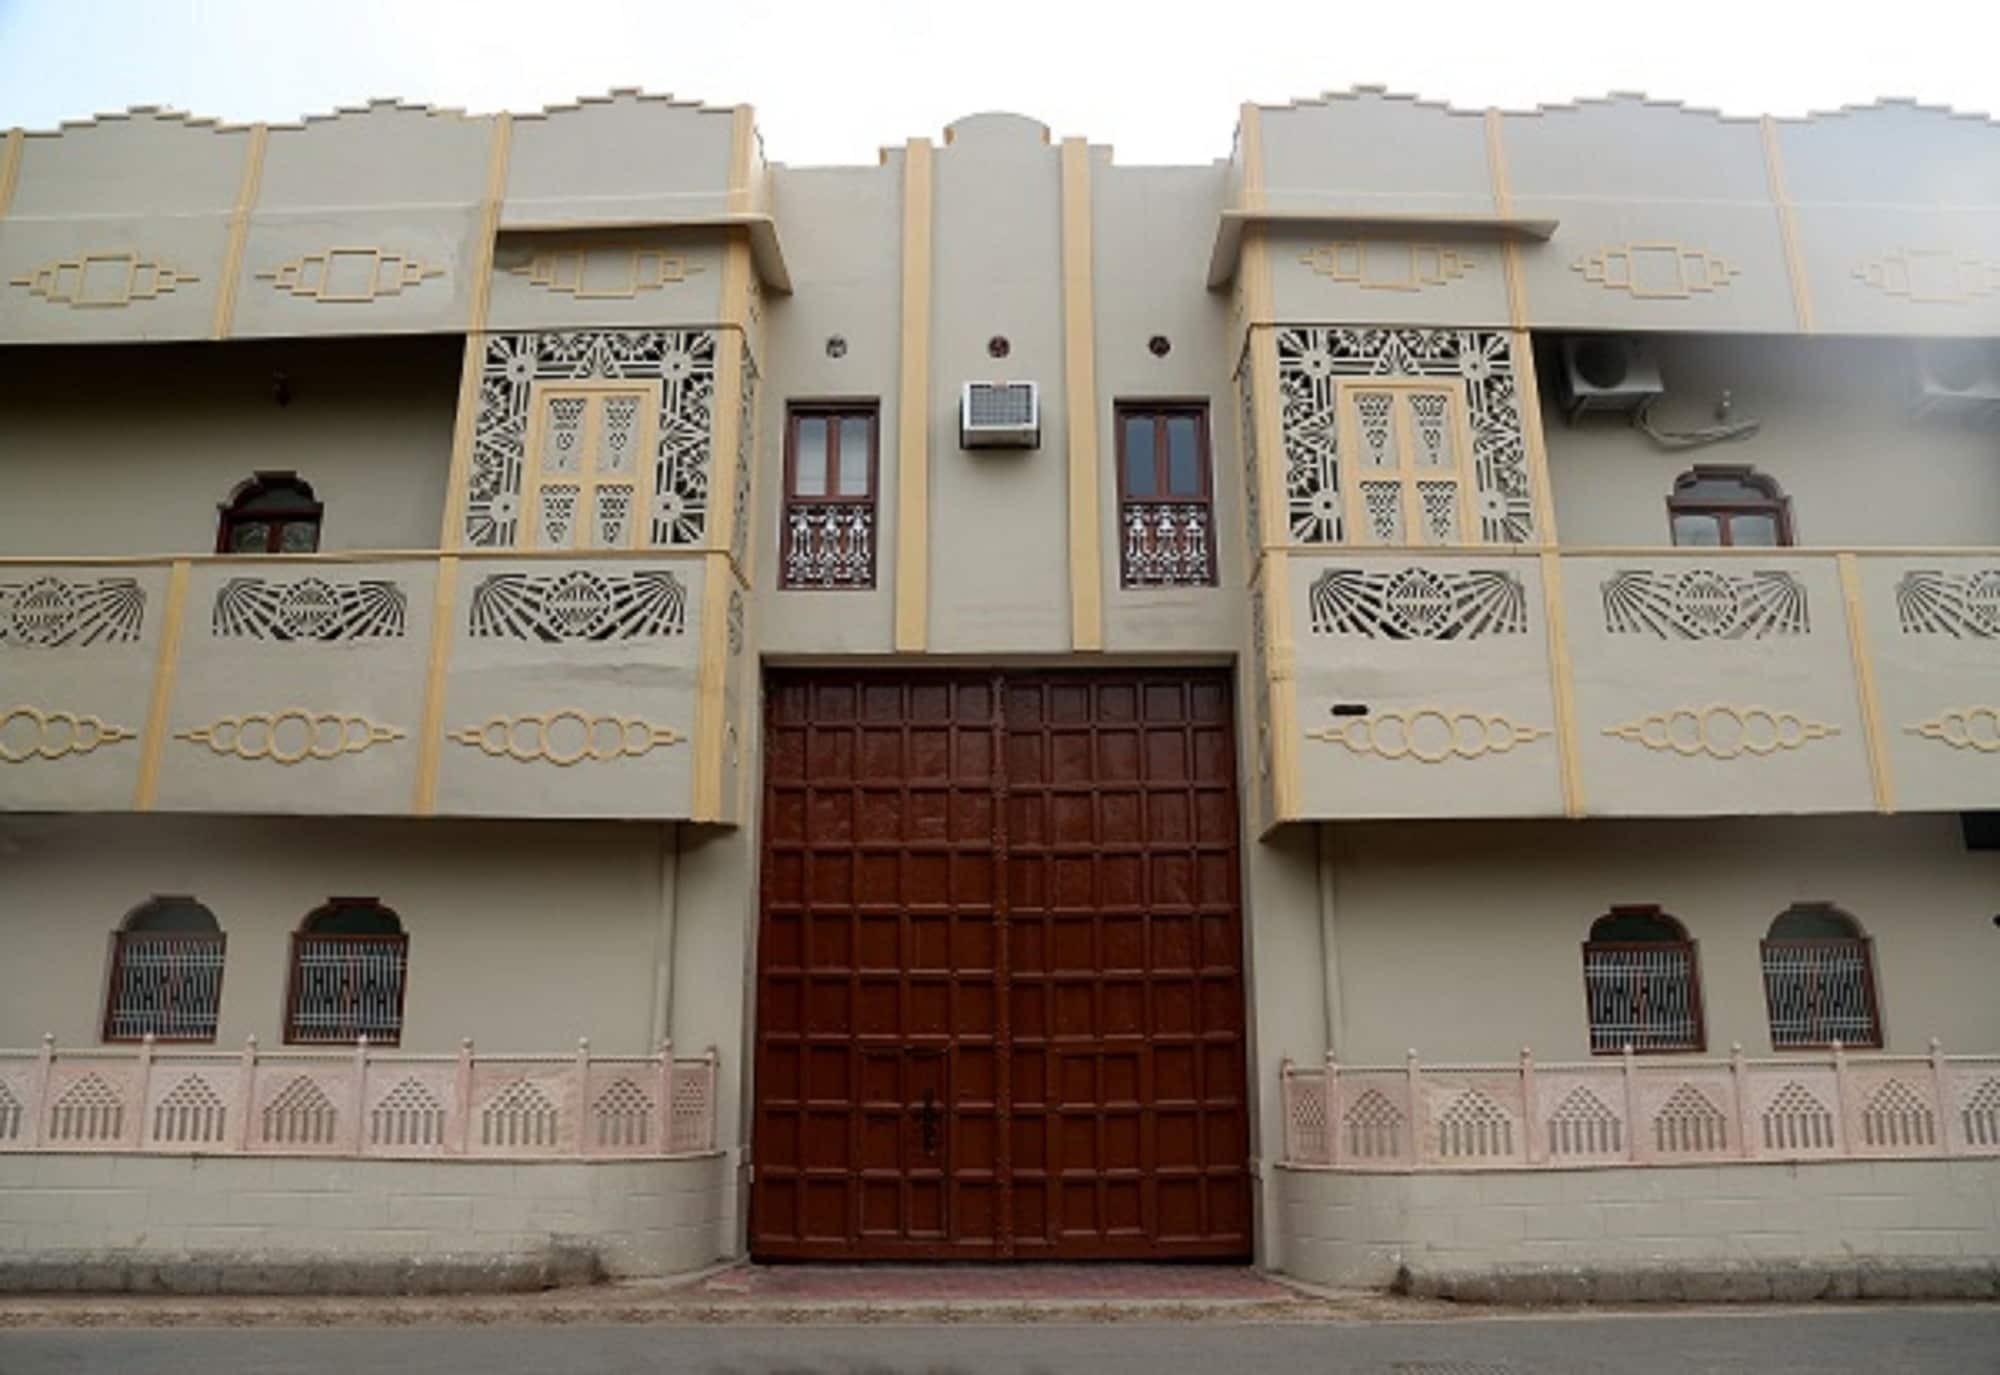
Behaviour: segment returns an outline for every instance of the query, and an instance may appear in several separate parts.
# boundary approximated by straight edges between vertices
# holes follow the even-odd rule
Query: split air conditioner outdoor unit
[[[1631,413],[1651,398],[1664,394],[1665,387],[1657,361],[1646,343],[1630,336],[1583,335],[1564,338],[1561,343],[1562,368],[1561,396],[1568,418],[1573,422],[1579,415],[1591,412]]]
[[[1916,346],[1914,410],[1920,415],[1947,415],[1966,419],[1988,426],[2000,425],[2000,348],[1980,340],[1931,340]]]
[[[963,385],[961,404],[960,441],[962,448],[1038,448],[1040,443],[1039,399],[1038,384],[1031,382],[968,382]]]

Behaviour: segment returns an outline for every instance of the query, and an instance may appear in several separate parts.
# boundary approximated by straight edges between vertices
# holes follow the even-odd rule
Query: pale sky
[[[1198,162],[1225,155],[1241,100],[1273,102],[1366,83],[1469,107],[1523,107],[1632,89],[1736,114],[1795,114],[1896,95],[1987,113],[2000,106],[2000,0],[1903,0],[1893,3],[1678,0],[1317,0],[1148,0],[934,0],[653,0],[0,0],[0,125],[34,128],[135,104],[159,104],[234,121],[289,119],[382,95],[484,111],[530,109],[625,85],[716,103],[753,102],[771,159],[797,165],[872,161],[879,146],[935,133],[960,114],[1007,108],[1115,148],[1120,162]]]

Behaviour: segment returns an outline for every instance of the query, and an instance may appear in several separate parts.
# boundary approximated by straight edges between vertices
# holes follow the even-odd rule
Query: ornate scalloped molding
[[[1688,758],[1703,756],[1725,761],[1745,756],[1764,757],[1780,751],[1798,750],[1810,742],[1840,734],[1838,726],[1805,718],[1794,711],[1751,705],[1739,706],[1718,702],[1700,706],[1679,706],[1604,728],[1602,733],[1660,752],[1670,751]]]
[[[2000,753],[2000,705],[1979,704],[1945,709],[1931,719],[1905,725],[1906,732],[1937,741],[1955,749],[1968,749],[1988,754]]]
[[[564,768],[586,760],[600,762],[645,756],[654,749],[686,743],[687,737],[675,729],[633,717],[588,712],[572,706],[546,712],[497,715],[480,724],[463,727],[450,733],[447,738],[491,756],[524,763],[543,762]],[[558,740],[558,726],[570,722],[574,729],[563,731],[572,737],[566,744]]]
[[[402,728],[375,723],[360,715],[292,707],[273,712],[254,712],[222,717],[207,725],[176,732],[174,738],[207,746],[212,752],[248,761],[265,761],[288,766],[311,760],[328,760],[365,751],[375,745],[402,739],[406,733]]]
[[[1306,731],[1309,739],[1338,744],[1357,754],[1370,754],[1389,760],[1411,760],[1424,764],[1439,764],[1451,759],[1471,760],[1507,752],[1551,735],[1549,729],[1520,724],[1501,714],[1425,705],[1349,718],[1338,724]]]
[[[68,756],[86,754],[104,746],[136,739],[136,732],[122,726],[106,722],[98,715],[60,710],[45,710],[22,702],[0,712],[0,764],[22,763],[33,759],[54,760]],[[8,729],[15,721],[26,721],[33,730],[33,743],[21,748],[11,748],[7,742]]]
[[[26,275],[11,279],[11,285],[23,288],[52,305],[65,305],[72,309],[121,308],[138,301],[150,301],[172,292],[182,283],[198,283],[201,279],[130,250],[108,253],[85,253],[73,259],[61,259],[43,264]]]

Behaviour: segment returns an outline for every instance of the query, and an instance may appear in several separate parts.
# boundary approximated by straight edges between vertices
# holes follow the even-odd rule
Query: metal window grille
[[[160,1040],[212,1041],[216,1033],[225,955],[225,935],[120,931],[115,938],[111,978],[105,1018],[104,1040],[138,1040],[150,1034]]]
[[[369,935],[296,934],[293,938],[291,989],[285,1036],[288,1043],[350,1043],[363,1036],[378,1044],[397,1044],[400,1038],[407,970],[407,935]]]
[[[1693,944],[1682,942],[1594,942],[1584,945],[1584,970],[1589,1018],[1590,1047],[1593,1053],[1618,1053],[1629,1043],[1637,1051],[1700,1050],[1704,1042],[1699,988]]]
[[[1879,1047],[1882,1043],[1875,991],[1870,943],[1866,938],[1762,942],[1762,965],[1774,1048],[1824,1046],[1836,1041],[1859,1047]]]

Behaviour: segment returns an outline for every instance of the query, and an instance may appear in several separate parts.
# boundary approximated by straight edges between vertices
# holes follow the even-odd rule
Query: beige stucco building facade
[[[286,125],[223,126],[147,108],[0,141],[0,1255],[515,1258],[579,1244],[615,1273],[670,1274],[728,1258],[1215,1258],[1343,1285],[1524,1270],[1878,1263],[1993,1273],[2000,1239],[2000,134],[1988,120],[1897,102],[1802,120],[1738,119],[1627,97],[1522,113],[1463,111],[1366,90],[1243,111],[1226,158],[1147,168],[1014,115],[976,115],[854,168],[767,161],[751,112],[626,93],[511,117],[380,103]]]

